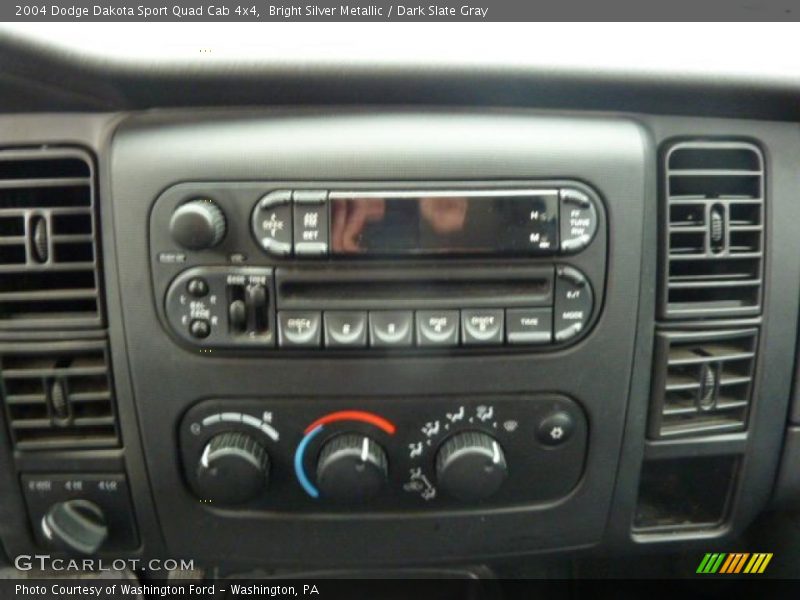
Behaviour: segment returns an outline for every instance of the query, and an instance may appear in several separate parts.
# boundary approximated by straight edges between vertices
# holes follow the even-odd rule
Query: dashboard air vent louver
[[[108,351],[104,341],[87,341],[8,345],[0,349],[0,371],[3,399],[12,440],[17,449],[28,450],[63,448],[90,448],[116,446],[119,441],[110,377]]]
[[[764,239],[764,165],[761,151],[752,144],[733,142],[680,142],[669,147],[665,156],[665,221],[666,272],[662,298],[663,316],[667,318],[695,318],[757,315],[760,311]]]
[[[724,433],[743,430],[746,426],[751,397],[757,341],[757,329],[704,332],[659,332],[656,336],[656,371],[653,384],[653,407],[650,423],[650,437],[655,439]]]
[[[33,329],[76,328],[102,325],[98,288],[98,260],[92,164],[88,156],[76,149],[45,149],[0,151],[0,329]]]

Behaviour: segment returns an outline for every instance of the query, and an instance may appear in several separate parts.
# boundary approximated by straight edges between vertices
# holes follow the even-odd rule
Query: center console
[[[134,375],[144,449],[168,545],[183,554],[202,552],[210,558],[256,553],[264,562],[385,563],[411,547],[409,561],[426,561],[445,555],[456,558],[597,543],[603,529],[613,489],[613,470],[601,466],[620,449],[634,339],[640,259],[647,151],[645,131],[626,120],[464,116],[428,119],[409,115],[319,118],[310,115],[239,122],[216,120],[165,127],[144,119],[116,135],[112,160],[115,218],[149,233],[126,241],[121,280],[130,364]],[[376,548],[364,541],[376,537],[387,540]]]

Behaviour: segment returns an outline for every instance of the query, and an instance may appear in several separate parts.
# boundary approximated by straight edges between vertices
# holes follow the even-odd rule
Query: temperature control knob
[[[320,453],[317,465],[317,484],[323,497],[345,502],[357,502],[365,500],[377,494],[386,482],[388,473],[388,463],[385,451],[374,441],[365,435],[349,433],[338,435],[325,443]]]
[[[217,505],[232,505],[241,504],[254,499],[260,495],[266,487],[269,473],[269,457],[263,446],[250,435],[239,432],[225,432],[217,435],[208,442],[202,453],[196,474],[196,491],[201,499]]]
[[[468,431],[454,435],[445,441],[438,453],[436,459],[437,480],[441,488],[451,496],[464,501],[477,501],[485,499],[497,492],[507,476],[507,466],[502,448],[496,440],[487,434],[475,431]]]
[[[178,206],[175,210],[170,220],[169,229],[171,236],[176,243],[189,250],[202,250],[214,247],[224,238],[226,230],[226,223],[224,213],[215,203],[207,199],[196,199]]]

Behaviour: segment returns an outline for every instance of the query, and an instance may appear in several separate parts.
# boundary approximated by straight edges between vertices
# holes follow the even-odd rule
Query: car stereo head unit
[[[470,351],[518,347],[540,350],[572,343],[586,335],[602,307],[606,257],[606,215],[598,192],[575,180],[464,185],[442,183],[422,185],[303,182],[182,183],[169,188],[157,199],[151,214],[151,261],[156,292],[165,323],[179,341],[201,349],[318,351]]]

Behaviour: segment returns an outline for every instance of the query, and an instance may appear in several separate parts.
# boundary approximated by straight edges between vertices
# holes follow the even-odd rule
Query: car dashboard
[[[734,543],[766,511],[794,509],[800,497],[800,406],[793,389],[800,275],[799,87],[795,79],[728,73],[718,80],[691,73],[546,68],[518,57],[470,66],[389,61],[231,59],[151,61],[55,50],[33,36],[7,33],[0,62],[0,434],[0,535],[7,557],[44,551],[111,557],[184,557],[227,569],[441,569],[538,557],[628,555],[704,551]]]

